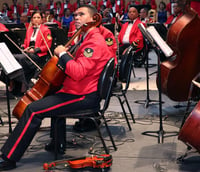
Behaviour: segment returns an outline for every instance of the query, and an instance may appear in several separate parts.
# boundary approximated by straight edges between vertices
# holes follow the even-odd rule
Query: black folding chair
[[[133,62],[135,50],[133,50],[132,46],[131,46],[127,48],[125,52],[122,56],[121,58],[121,62],[120,62],[118,67],[119,69],[119,82],[124,83],[125,83],[125,87],[123,88],[117,89],[113,89],[112,93],[112,97],[113,96],[117,97],[120,103],[123,113],[128,125],[129,129],[130,131],[131,129],[131,128],[127,115],[124,105],[125,102],[127,106],[130,114],[134,124],[135,122],[134,116],[131,109],[127,98],[126,95],[129,85],[131,76],[131,72],[133,67]]]
[[[63,118],[69,118],[82,119],[86,119],[88,118],[94,121],[94,122],[100,138],[102,142],[105,152],[106,153],[108,154],[109,152],[101,132],[100,127],[97,122],[96,120],[102,119],[104,124],[106,128],[106,130],[109,136],[115,151],[117,148],[114,142],[114,140],[111,133],[104,115],[106,110],[107,110],[110,100],[113,83],[114,77],[116,74],[116,69],[114,66],[114,58],[111,58],[107,63],[104,68],[100,76],[98,83],[98,92],[101,99],[102,105],[100,109],[93,109],[79,110],[75,111],[72,113],[67,113],[60,116],[56,118],[54,133],[55,139],[55,159],[57,159],[58,151],[57,152],[58,142],[58,125],[59,120]],[[94,114],[98,114],[98,116],[96,115]]]

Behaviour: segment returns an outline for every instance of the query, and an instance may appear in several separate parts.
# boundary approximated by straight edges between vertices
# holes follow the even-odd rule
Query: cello
[[[29,104],[34,101],[38,100],[59,90],[66,76],[65,74],[57,65],[59,58],[55,56],[52,56],[50,60],[45,64],[42,70],[39,75],[38,79],[34,86],[23,95],[23,96],[18,102],[14,108],[12,114],[18,119],[20,119],[24,111]],[[64,47],[69,47],[74,39],[78,36],[84,31],[85,32],[90,28],[96,26],[98,26],[101,22],[101,16],[98,12],[93,17],[94,22],[85,23],[87,24],[82,25],[67,43]]]
[[[182,6],[184,13],[174,24],[172,24],[168,31],[167,36],[167,43],[173,50],[175,54],[175,59],[170,61],[165,61],[160,64],[161,80],[161,89],[162,93],[166,94],[171,100],[176,101],[186,101],[188,98],[188,94],[190,89],[190,85],[192,80],[200,71],[200,66],[199,68],[200,60],[200,39],[199,35],[200,27],[200,19],[198,15],[194,10],[190,8],[190,1],[186,0],[182,5],[182,1],[178,2]]]

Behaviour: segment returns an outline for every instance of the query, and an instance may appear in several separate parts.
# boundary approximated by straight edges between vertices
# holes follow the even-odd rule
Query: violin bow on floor
[[[99,155],[95,155],[82,157],[78,158],[70,159],[65,159],[43,164],[43,169],[46,170],[55,169],[57,165],[58,166],[63,166],[63,168],[65,168],[69,167],[73,169],[89,168],[101,168],[99,169],[109,168],[112,164],[112,155],[108,154],[103,154]]]

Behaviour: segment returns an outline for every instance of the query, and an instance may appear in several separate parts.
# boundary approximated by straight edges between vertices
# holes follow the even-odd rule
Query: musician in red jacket
[[[137,51],[141,50],[143,47],[143,36],[139,28],[138,29],[138,24],[143,22],[139,19],[139,15],[137,9],[134,7],[130,7],[128,11],[128,16],[130,20],[130,21],[123,24],[118,36],[119,46],[119,55],[121,55],[126,48],[131,45],[139,50],[137,50]]]
[[[14,18],[16,18],[14,17],[19,18],[22,12],[22,8],[20,4],[17,4],[17,0],[13,0],[13,3],[10,7],[12,17]]]
[[[62,16],[63,18],[64,13],[64,9],[62,5],[61,1],[57,1],[56,4],[56,9],[55,7],[56,13],[57,18],[55,18],[59,21],[61,21]]]
[[[74,10],[73,5],[70,0],[66,0],[62,3],[62,7],[64,10],[68,8],[68,10],[69,8],[72,13]]]
[[[151,7],[151,9],[155,9],[156,10],[157,9],[157,5],[155,0],[143,0],[142,3],[142,5],[150,5]]]
[[[8,3],[3,3],[1,12],[3,16],[8,18],[9,20],[13,19],[12,15],[12,11],[10,9],[8,5]]]
[[[85,1],[83,0],[76,0],[78,1],[74,2],[73,7],[74,11],[80,7],[81,6],[85,4]]]
[[[31,16],[34,10],[34,6],[32,4],[31,5],[29,0],[26,0],[24,3],[24,5],[22,9],[23,10],[21,11],[26,13],[28,17],[32,17]]]
[[[167,28],[168,26],[168,28],[182,16],[183,14],[181,6],[179,6],[179,5],[176,1],[173,6],[173,11],[174,13],[168,17],[166,22],[164,23]]]
[[[56,2],[53,1],[55,0],[49,0],[49,1],[46,5],[46,9],[51,9],[49,10],[54,9],[56,8]]]
[[[85,2],[85,4],[92,5],[96,8],[97,8],[97,5],[95,1],[93,0],[84,0]]]
[[[98,4],[98,9],[97,7],[98,11],[99,13],[102,5],[103,5],[107,8],[112,8],[112,5],[110,0],[100,0]]]
[[[61,115],[66,112],[72,112],[78,109],[95,108],[99,108],[100,104],[100,100],[99,95],[97,89],[98,81],[101,73],[108,60],[111,58],[111,54],[106,44],[104,39],[100,33],[98,28],[93,26],[83,33],[84,39],[76,53],[74,57],[68,52],[68,47],[60,46],[57,47],[54,52],[57,57],[59,57],[58,66],[67,74],[62,85],[62,89],[56,93],[52,95],[47,96],[37,101],[33,102],[27,106],[21,118],[13,131],[1,149],[2,154],[0,160],[0,171],[5,170],[16,168],[16,162],[20,160],[38,130],[39,129],[43,119],[47,117],[55,117]],[[84,24],[93,21],[93,15],[98,11],[92,6],[85,5],[76,10],[75,15],[75,24],[77,28],[81,27]],[[59,135],[66,134],[61,131]],[[65,130],[65,126],[63,129]]]
[[[29,88],[29,83],[31,79],[34,75],[38,65],[41,69],[46,62],[48,55],[48,51],[51,46],[52,40],[51,33],[47,26],[43,25],[42,14],[38,12],[33,12],[31,19],[31,23],[32,27],[30,27],[27,29],[25,38],[24,43],[22,46],[24,50],[24,54],[16,54],[14,55],[18,62],[22,65],[23,69],[23,73],[21,77],[17,78],[13,81],[12,82],[10,90],[14,95],[19,96]],[[33,63],[29,60],[25,54],[26,54],[31,58],[34,63]],[[21,87],[18,85],[22,85]]]
[[[125,6],[124,3],[124,1],[122,0],[113,0],[113,4],[111,1],[112,5],[112,10],[114,14],[119,13],[117,14],[123,15]]]

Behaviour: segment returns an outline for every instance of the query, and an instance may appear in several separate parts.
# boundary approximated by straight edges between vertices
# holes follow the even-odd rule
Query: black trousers
[[[130,46],[130,44],[125,44],[121,46],[119,46],[119,58],[120,60],[122,55],[124,51],[124,50]]]
[[[97,92],[93,92],[93,93],[85,95],[74,95],[63,93],[58,93],[44,98],[34,102],[28,105],[18,123],[13,131],[3,146],[1,150],[4,155],[9,159],[14,161],[18,161],[23,155],[27,148],[30,144],[37,131],[39,130],[42,120],[47,117],[55,117],[61,115],[66,113],[64,112],[72,112],[78,110],[76,109],[82,110],[90,108],[99,108],[100,104],[100,100],[98,95]],[[62,130],[65,131],[65,129]]]
[[[22,76],[19,76],[21,77],[15,79],[16,81],[23,82],[28,85],[28,84],[30,80],[34,75],[37,69],[37,67],[23,54],[15,54],[14,56],[19,63],[22,67],[23,68],[23,72]],[[27,54],[41,69],[43,67],[46,61],[47,56],[40,57],[36,54],[32,54],[31,53]]]

